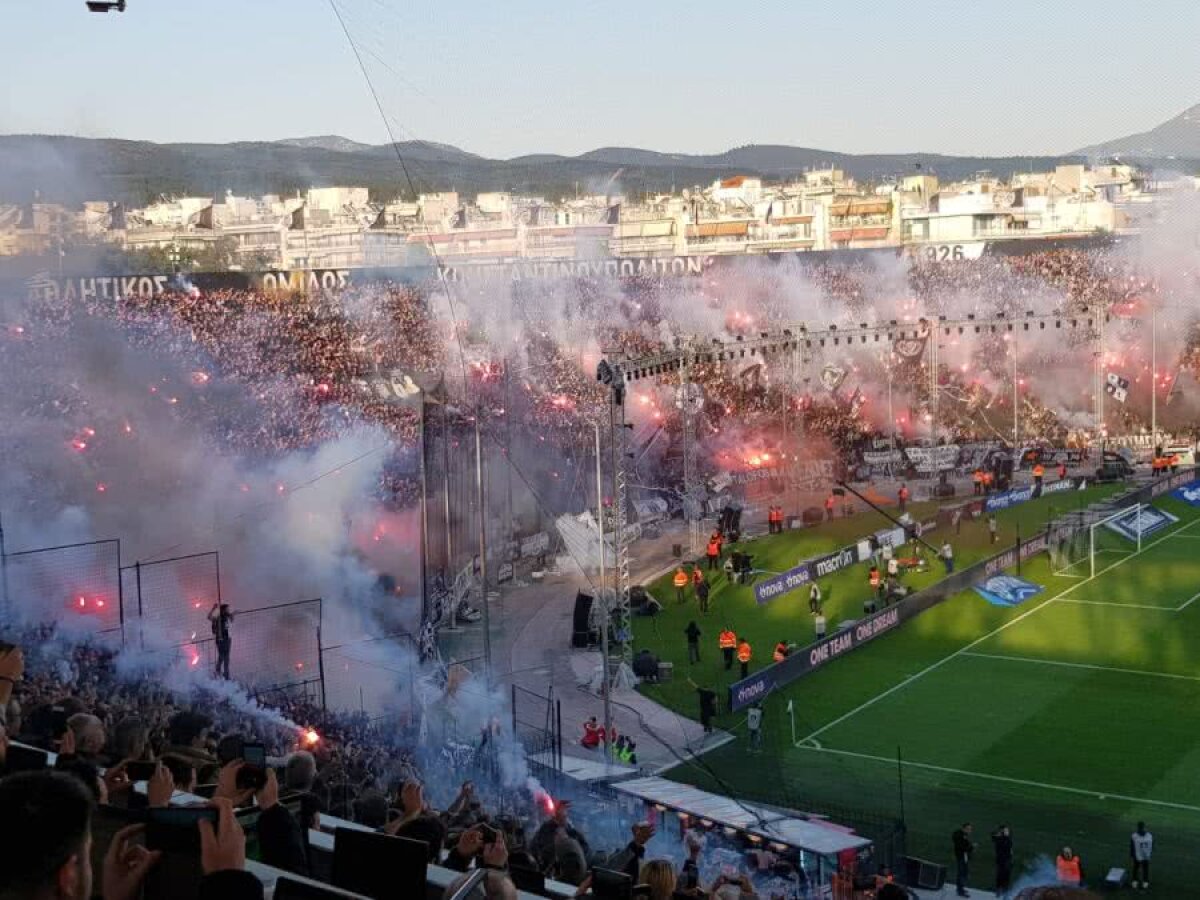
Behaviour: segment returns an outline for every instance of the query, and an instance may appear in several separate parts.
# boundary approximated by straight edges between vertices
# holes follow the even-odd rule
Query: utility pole
[[[1017,334],[1014,330],[1011,334],[1011,347],[1013,359],[1012,366],[1013,396],[1013,444],[1014,452],[1019,451],[1019,400],[1017,346]]]
[[[1152,359],[1151,396],[1152,430],[1151,445],[1152,453],[1158,445],[1157,432],[1157,313],[1157,307],[1152,307]]]
[[[480,415],[480,411],[477,407],[475,417],[475,439],[476,489],[478,508],[480,575],[482,600],[485,679],[490,686],[491,678],[490,605],[488,587],[487,549],[486,536],[486,510],[483,477],[483,466]]]
[[[598,600],[601,608],[601,629],[602,679],[601,686],[605,735],[603,744],[606,761],[611,759],[610,739],[612,732],[611,697],[611,672],[609,656],[609,628],[611,621],[610,609],[607,595],[606,572],[606,545],[603,502],[603,488],[600,425],[598,420],[594,423],[595,435],[597,517],[600,539]]]

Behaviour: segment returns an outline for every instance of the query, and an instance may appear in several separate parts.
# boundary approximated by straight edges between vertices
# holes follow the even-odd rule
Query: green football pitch
[[[1045,590],[1016,608],[992,606],[973,592],[965,592],[771,696],[765,705],[764,747],[749,748],[742,716],[726,714],[718,721],[736,740],[671,771],[669,776],[711,789],[856,820],[904,816],[909,854],[949,864],[951,831],[964,821],[974,821],[979,845],[971,883],[986,888],[991,879],[990,829],[1004,822],[1013,828],[1019,862],[1028,865],[1068,844],[1080,852],[1091,879],[1127,862],[1128,835],[1140,818],[1156,833],[1155,890],[1192,892],[1200,832],[1200,512],[1166,497],[1154,504],[1178,517],[1180,522],[1145,539],[1141,551],[1115,537],[1106,540],[1093,577],[1086,560],[1059,574],[1044,554],[1026,562],[1021,575]],[[697,703],[688,678],[720,691],[736,678],[718,663],[715,634],[726,621],[750,639],[762,664],[780,636],[804,644],[811,640],[806,588],[757,608],[747,587],[727,586],[713,592],[713,609],[706,618],[690,605],[677,607],[667,585],[654,586],[667,608],[655,621],[638,623],[637,641],[676,663],[673,682],[644,690],[685,715],[695,716]],[[763,557],[779,556],[773,571],[879,526],[865,519],[827,524],[830,533],[774,536]],[[1009,544],[1018,526],[1027,535],[1068,505],[1092,502],[1108,491],[1056,494],[1000,514],[1001,534]],[[857,567],[828,581],[826,608],[831,624],[861,612],[866,568]],[[987,529],[976,521],[953,541],[963,564],[988,555]],[[701,664],[688,666],[682,630],[693,617],[704,631]],[[940,565],[915,583],[939,577]]]

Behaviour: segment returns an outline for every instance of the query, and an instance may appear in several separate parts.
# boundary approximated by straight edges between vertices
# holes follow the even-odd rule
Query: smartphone
[[[148,781],[155,773],[157,769],[158,763],[151,761],[131,761],[126,764],[125,771],[130,780],[135,782],[140,781]]]
[[[482,836],[484,845],[494,844],[499,836],[499,832],[493,827],[486,824],[478,826]]]
[[[241,758],[245,764],[239,769],[236,778],[236,786],[241,790],[250,789],[256,791],[260,790],[265,786],[267,779],[265,746],[260,743],[243,743]]]
[[[241,758],[246,764],[266,769],[266,752],[265,745],[261,743],[246,743],[243,745]]]
[[[199,821],[208,820],[216,829],[219,815],[218,809],[211,807],[168,807],[146,809],[146,825],[145,840],[147,849],[168,852],[185,852],[198,851],[200,847]]]

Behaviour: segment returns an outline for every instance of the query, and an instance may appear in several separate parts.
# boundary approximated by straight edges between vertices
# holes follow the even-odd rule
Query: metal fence
[[[158,646],[177,647],[200,642],[212,635],[208,615],[213,606],[221,602],[219,553],[209,552],[144,563],[139,562],[121,569],[126,622],[137,622],[137,637],[131,636],[141,647]]]
[[[4,585],[11,611],[17,619],[32,622],[71,623],[120,643],[124,619],[120,573],[120,540],[106,540],[50,547],[6,554],[3,560]]]

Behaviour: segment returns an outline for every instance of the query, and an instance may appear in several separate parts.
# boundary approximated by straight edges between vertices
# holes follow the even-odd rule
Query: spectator
[[[493,870],[486,873],[482,882],[470,893],[466,896],[465,900],[517,900],[519,894],[511,879],[503,872]],[[469,872],[456,878],[445,890],[444,897],[449,898],[455,894],[471,876]]]
[[[679,893],[697,897],[702,891],[699,866],[700,855],[703,851],[704,843],[703,836],[694,831],[690,830],[685,834],[684,843],[688,855],[682,865],[676,889]]]
[[[85,713],[77,713],[69,718],[67,724],[74,737],[75,756],[98,765],[102,762],[102,755],[106,742],[106,734],[103,724],[96,716]]]
[[[557,832],[562,829],[567,836],[579,843],[585,860],[590,856],[590,848],[583,834],[570,824],[569,815],[571,804],[569,800],[559,800],[554,807],[551,818],[542,823],[535,833],[529,847],[530,853],[538,860],[540,868],[547,869],[554,861],[554,841]]]
[[[702,635],[701,631],[693,619],[691,620],[685,630],[685,634],[687,641],[688,659],[690,664],[694,664],[700,662],[699,641]]]
[[[641,862],[645,854],[645,845],[654,835],[656,831],[655,826],[646,822],[634,824],[631,830],[632,838],[625,848],[614,855],[610,861],[610,866],[613,870],[624,872],[636,883],[640,869]]]
[[[637,883],[645,885],[650,889],[645,896],[652,900],[672,900],[676,890],[677,880],[672,864],[668,860],[658,859],[648,861],[642,865]]]
[[[446,830],[440,819],[429,811],[421,783],[411,779],[402,786],[398,799],[402,815],[384,827],[386,833],[424,842],[428,846],[430,862],[437,862],[445,836]]]
[[[194,793],[197,785],[197,779],[196,770],[193,764],[184,758],[176,754],[167,754],[162,757],[162,763],[170,773],[176,790],[186,793]]]
[[[116,764],[122,761],[140,761],[146,758],[148,747],[148,729],[141,718],[134,716],[126,716],[118,721],[111,737],[109,759],[110,764]]]
[[[197,769],[197,776],[202,783],[208,783],[215,775],[218,767],[217,758],[207,750],[208,733],[213,721],[208,716],[190,711],[181,711],[173,716],[168,724],[166,752],[176,755],[192,764]]]
[[[380,829],[388,824],[388,804],[386,796],[380,791],[375,789],[366,789],[353,802],[352,814],[355,822],[370,828]]]

